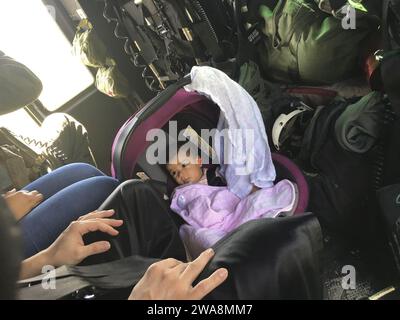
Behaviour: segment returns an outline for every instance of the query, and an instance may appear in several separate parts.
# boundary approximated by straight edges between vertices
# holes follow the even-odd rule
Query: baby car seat
[[[151,143],[145,139],[149,130],[156,128],[162,129],[168,133],[168,121],[175,120],[178,124],[178,128],[184,128],[189,124],[195,131],[216,128],[220,110],[211,100],[197,93],[185,91],[182,87],[190,83],[190,78],[183,78],[163,91],[138,112],[131,117],[120,129],[115,139],[112,149],[112,166],[111,170],[114,177],[122,181],[138,177],[139,172],[151,179],[163,183],[167,189],[172,190],[174,183],[164,169],[159,165],[150,164],[146,158],[146,151]],[[295,214],[304,213],[307,208],[309,196],[309,189],[304,176],[298,166],[286,157],[280,154],[273,154],[272,158],[274,162],[277,174],[277,180],[288,179],[297,185],[298,191],[298,202]]]

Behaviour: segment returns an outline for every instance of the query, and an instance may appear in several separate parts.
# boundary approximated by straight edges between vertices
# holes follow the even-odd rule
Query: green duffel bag
[[[279,0],[272,11],[266,4],[259,7],[259,12],[265,22],[263,26],[262,31],[265,36],[259,48],[260,61],[266,76],[273,80],[294,83],[313,84],[313,85],[333,83],[361,75],[363,55],[367,53],[367,43],[378,28],[376,21],[367,17],[356,17],[356,29],[345,29],[342,25],[342,20],[336,18],[321,11],[313,0]]]
[[[84,65],[91,67],[102,67],[108,65],[107,50],[104,44],[99,38],[96,33],[91,24],[88,20],[84,19],[79,25],[73,41],[73,53],[77,58],[78,56]]]
[[[128,81],[123,74],[119,70],[115,64],[111,66],[99,68],[96,76],[96,80],[95,85],[98,90],[103,93],[111,97],[116,98],[127,98],[130,93],[130,86]]]
[[[7,56],[2,52],[0,50],[0,115],[12,112],[24,107],[33,102],[38,98],[41,93],[43,88],[40,79],[28,68],[24,65]]]

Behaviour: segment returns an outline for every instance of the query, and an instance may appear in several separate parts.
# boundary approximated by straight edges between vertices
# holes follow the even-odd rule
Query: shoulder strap
[[[299,159],[302,161],[308,162],[307,161],[311,155],[313,142],[315,138],[316,130],[316,125],[319,118],[322,112],[326,107],[324,106],[319,106],[315,111],[313,116],[304,134],[301,151],[300,150]]]
[[[309,124],[304,134],[301,151],[299,155],[299,160],[303,162],[307,162],[315,169],[317,169],[317,161],[318,153],[323,147],[331,133],[331,129],[337,118],[346,107],[347,103],[342,101],[340,102],[335,102],[327,106],[321,106],[316,109],[314,115]]]

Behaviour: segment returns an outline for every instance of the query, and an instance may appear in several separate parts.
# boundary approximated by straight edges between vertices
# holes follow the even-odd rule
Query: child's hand
[[[17,220],[21,219],[35,207],[41,202],[43,201],[43,195],[36,191],[32,191],[30,192],[22,190],[23,191],[16,191],[15,189],[10,191],[3,195],[3,199],[4,198],[9,208],[14,215]]]
[[[259,189],[260,191],[260,188],[254,185],[253,185],[252,189],[250,193],[251,194],[252,194],[258,191]]]

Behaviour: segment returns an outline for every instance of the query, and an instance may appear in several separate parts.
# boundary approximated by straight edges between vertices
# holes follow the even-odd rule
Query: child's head
[[[185,148],[180,147],[177,153],[169,159],[169,162],[166,166],[167,170],[174,179],[179,185],[190,183],[196,183],[200,181],[203,175],[202,164],[201,158],[198,154],[194,154],[190,152]]]

